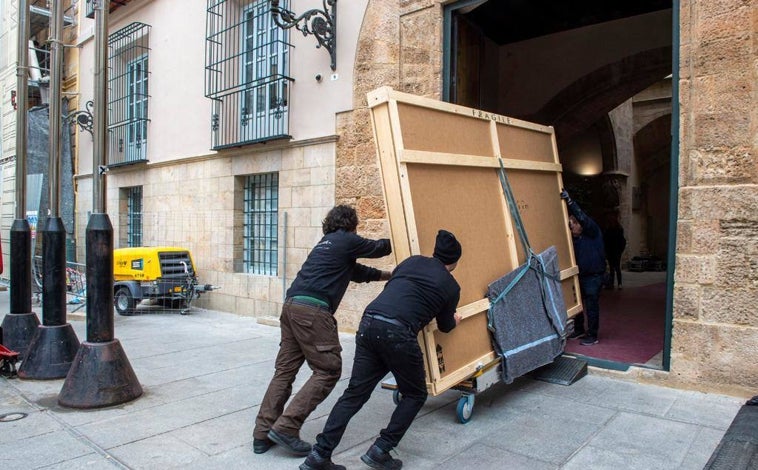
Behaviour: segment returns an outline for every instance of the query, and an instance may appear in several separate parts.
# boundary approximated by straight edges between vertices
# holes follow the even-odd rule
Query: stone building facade
[[[676,264],[674,268],[670,372],[634,368],[629,374],[640,379],[660,381],[668,385],[754,394],[758,385],[758,312],[754,307],[758,292],[758,97],[758,2],[754,0],[685,0],[674,2],[677,12],[679,70],[678,95],[678,203],[676,207]],[[432,0],[406,0],[395,2],[372,0],[368,5],[358,44],[354,93],[355,110],[338,115],[338,146],[335,178],[338,202],[357,202],[363,214],[380,221],[384,215],[365,99],[367,91],[387,84],[401,91],[441,99],[443,6],[448,2]]]
[[[320,234],[321,219],[334,203],[355,205],[362,220],[358,233],[368,237],[387,237],[389,230],[366,94],[381,86],[436,99],[444,98],[446,7],[476,2],[439,0],[344,0],[339,3],[337,69],[330,73],[326,53],[314,49],[314,38],[293,34],[293,71],[291,139],[211,150],[211,120],[202,77],[206,0],[133,0],[111,14],[111,32],[137,22],[150,25],[150,141],[148,162],[111,168],[107,177],[107,206],[114,228],[116,246],[123,246],[127,228],[127,196],[130,188],[142,187],[144,244],[175,244],[191,248],[202,281],[223,287],[202,298],[201,306],[274,320],[278,316],[284,292]],[[758,291],[758,0],[674,0],[674,52],[679,68],[665,87],[674,91],[676,129],[673,157],[677,190],[671,218],[676,238],[675,267],[671,267],[671,303],[667,311],[670,335],[670,363],[667,371],[634,367],[624,374],[634,379],[655,381],[672,386],[754,395],[758,385],[758,314],[753,307]],[[273,172],[279,173],[279,258],[276,276],[250,275],[239,268],[241,185],[247,175]],[[656,88],[646,89],[647,97],[639,94],[608,111],[610,124],[617,136],[616,148],[621,159],[610,176],[622,182],[622,210],[632,219],[632,185],[624,182],[634,150],[633,135],[661,114]],[[77,249],[83,259],[84,230],[92,202],[92,142],[87,134],[78,136],[75,180],[77,191],[76,221]],[[80,104],[93,97],[93,34],[91,21],[79,14],[75,43],[79,48],[77,84]],[[352,285],[337,314],[343,331],[355,330],[364,306],[379,292],[380,285]],[[292,3],[295,10],[322,6],[320,1],[306,0]],[[384,259],[368,263],[386,269],[393,261]],[[177,36],[184,38],[182,54],[175,54]],[[8,116],[7,94],[3,96],[3,113]],[[183,9],[181,22],[171,13]],[[5,142],[3,157],[13,150]],[[650,132],[667,132],[666,126]]]

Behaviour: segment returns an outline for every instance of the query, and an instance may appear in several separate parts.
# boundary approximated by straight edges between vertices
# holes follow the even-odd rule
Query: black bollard
[[[62,406],[77,408],[97,408],[116,405],[130,401],[141,396],[143,392],[138,380],[119,341],[114,336],[113,285],[113,229],[107,214],[95,213],[90,216],[86,232],[87,324],[87,340],[82,343],[69,371],[58,398],[58,403]]]
[[[23,379],[57,379],[66,377],[79,347],[79,341],[72,327],[66,320],[66,290],[65,229],[61,217],[48,217],[43,234],[43,324],[38,327],[30,343],[18,372],[18,376]]]
[[[22,358],[40,323],[38,318],[31,308],[31,231],[27,219],[15,219],[12,225],[10,235],[11,252],[10,257],[11,276],[10,287],[10,312],[4,318],[2,322],[2,328],[4,332],[2,343],[6,348],[18,352]]]

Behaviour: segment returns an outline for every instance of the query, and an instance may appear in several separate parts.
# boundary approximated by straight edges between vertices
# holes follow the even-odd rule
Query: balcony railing
[[[215,98],[212,107],[212,126],[213,148],[218,149],[278,139],[289,139],[289,103],[290,77],[272,76],[249,84]]]

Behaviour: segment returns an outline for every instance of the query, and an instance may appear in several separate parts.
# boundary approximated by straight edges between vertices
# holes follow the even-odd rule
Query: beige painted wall
[[[148,145],[148,158],[151,163],[165,162],[194,156],[211,154],[211,101],[204,97],[206,0],[143,0],[118,9],[109,18],[109,31],[113,32],[135,21],[150,25],[150,61]],[[331,72],[329,54],[322,48],[317,50],[314,36],[304,36],[294,28],[290,30],[291,56],[290,75],[295,81],[291,88],[290,104],[290,133],[296,141],[318,138],[335,134],[335,114],[351,107],[352,76],[356,39],[366,4],[365,0],[340,3],[338,21],[338,44],[337,71]],[[94,91],[94,20],[82,18],[80,39],[81,51],[81,89],[83,102],[92,98]],[[293,9],[323,8],[320,0],[306,0],[295,2]],[[82,159],[79,174],[91,173],[91,159]],[[82,154],[91,156],[91,141],[82,143]],[[317,74],[323,75],[320,83],[315,80]]]
[[[203,297],[198,305],[259,317],[278,317],[283,295],[311,248],[321,236],[321,221],[335,202],[335,163],[337,156],[336,115],[352,107],[353,76],[357,39],[368,0],[339,2],[337,70],[331,71],[329,53],[316,47],[315,38],[290,29],[291,60],[290,131],[293,141],[267,143],[216,152],[211,150],[210,101],[204,97],[205,0],[143,0],[118,9],[110,18],[110,32],[137,21],[150,25],[150,83],[148,165],[113,169],[107,176],[107,205],[118,244],[125,207],[121,188],[143,185],[144,244],[177,244],[191,248],[202,282],[220,285],[221,289]],[[240,273],[234,256],[241,220],[234,210],[235,200],[241,198],[240,181],[244,174],[279,171],[279,276],[259,276]],[[80,194],[77,210],[78,225],[84,228],[91,205],[92,141],[82,142],[77,180]],[[93,20],[83,19],[81,39],[82,99],[91,99],[94,87],[94,59]],[[361,286],[350,289],[337,316],[342,319],[358,317],[369,298]],[[321,0],[302,0],[290,4],[295,13],[324,6]],[[358,233],[373,237],[377,231],[362,211],[363,222]],[[84,232],[79,232],[78,247],[84,248]],[[371,265],[382,266],[381,259]]]

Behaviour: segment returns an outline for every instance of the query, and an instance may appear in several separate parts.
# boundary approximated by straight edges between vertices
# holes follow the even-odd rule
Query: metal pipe
[[[62,116],[61,111],[61,93],[64,50],[61,37],[63,28],[63,11],[61,7],[61,0],[52,0],[51,36],[49,40],[51,44],[50,94],[49,117],[50,121],[49,138],[49,187],[50,217],[54,218],[60,215],[61,139]]]
[[[102,5],[108,2],[99,2],[95,7],[95,66],[94,89],[94,143],[93,166],[93,213],[105,213],[106,199],[105,201],[106,189],[104,173],[107,163],[107,147],[106,142],[107,120],[107,93],[108,71],[107,55],[108,47],[108,8]]]
[[[108,39],[108,9],[102,2],[95,7],[94,15],[95,19],[95,70],[94,83],[95,91],[93,172],[93,212],[90,216],[86,231],[87,312],[87,343],[106,343],[114,340],[113,288],[113,227],[106,212],[105,187],[106,177],[103,170],[107,164],[107,147],[106,142],[107,120],[107,98],[108,65],[107,61]]]
[[[47,18],[51,18],[51,13],[49,10],[33,5],[29,5],[29,11],[34,14],[47,17]],[[72,17],[68,16],[63,16],[64,23],[68,25],[73,25],[74,21]]]
[[[23,7],[27,4],[23,0],[19,5],[18,19],[17,70],[17,109],[16,132],[16,171],[15,175],[16,193],[16,202],[15,213],[16,219],[26,219],[26,164],[27,142],[27,119],[28,97],[28,77],[29,73],[28,62],[28,37],[30,26],[28,11]]]
[[[283,255],[282,278],[282,299],[283,303],[286,299],[287,281],[287,233],[288,227],[287,220],[287,214],[286,210],[283,214],[283,242],[282,247]]]

